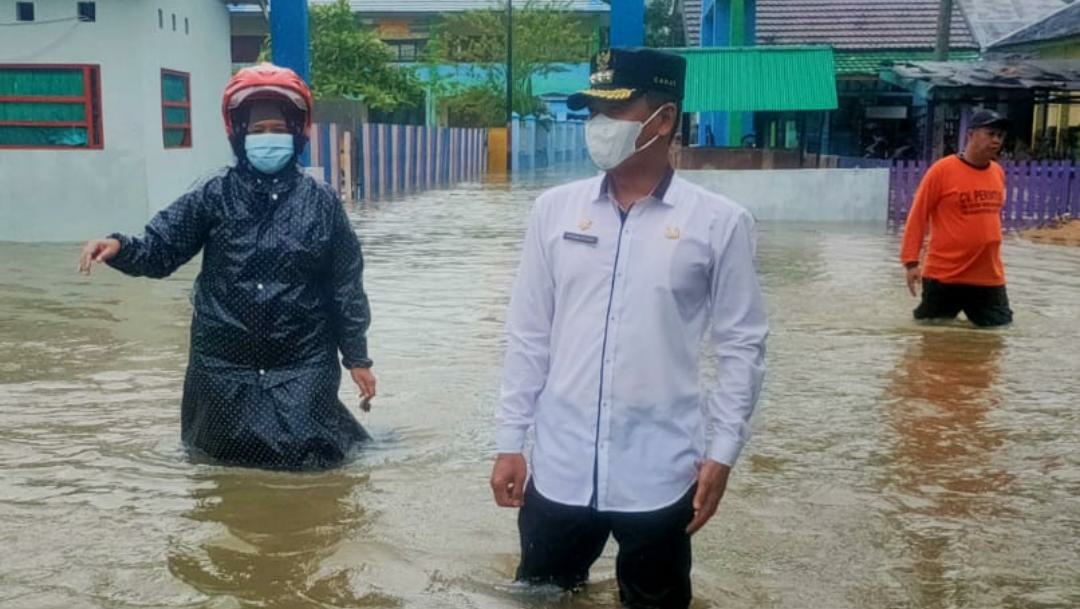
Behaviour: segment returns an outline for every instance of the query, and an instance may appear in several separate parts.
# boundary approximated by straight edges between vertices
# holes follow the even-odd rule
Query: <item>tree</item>
[[[587,23],[571,11],[569,0],[528,0],[523,7],[515,7],[513,17],[513,108],[520,116],[543,113],[544,105],[532,92],[532,78],[565,70],[559,63],[582,62],[589,58],[592,35]],[[507,47],[507,15],[504,2],[495,1],[491,10],[478,10],[445,14],[433,30],[428,47],[429,61],[436,63],[472,63],[487,75],[487,82],[479,88],[488,92],[505,91]],[[470,91],[479,87],[469,87],[470,99],[477,100],[482,97],[482,91]],[[463,90],[450,91],[460,95]]]
[[[334,4],[314,5],[310,8],[309,19],[311,47],[312,91],[316,98],[335,98],[350,97],[362,99],[369,109],[380,111],[392,111],[403,106],[414,106],[422,103],[423,91],[415,75],[410,71],[391,64],[392,50],[376,36],[375,32],[361,28],[350,8],[347,0],[338,0]],[[269,36],[259,59],[267,61],[270,56]]]
[[[645,20],[645,44],[649,47],[669,48],[682,47],[686,44],[681,0],[652,0],[646,5]]]
[[[453,94],[443,98],[442,105],[447,111],[449,126],[454,127],[502,127],[506,126],[505,103],[505,92],[488,85],[479,85],[457,90]]]

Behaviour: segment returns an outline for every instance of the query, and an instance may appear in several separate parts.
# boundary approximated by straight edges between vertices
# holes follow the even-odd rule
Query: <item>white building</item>
[[[222,0],[97,0],[89,3],[70,0],[0,0],[0,241],[79,241],[117,231],[138,232],[152,214],[170,203],[200,177],[232,161],[220,114],[221,94],[230,75],[230,15]]]

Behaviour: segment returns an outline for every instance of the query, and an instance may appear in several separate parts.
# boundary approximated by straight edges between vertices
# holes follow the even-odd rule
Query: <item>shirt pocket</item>
[[[609,235],[597,230],[584,231],[575,226],[558,226],[550,237],[551,264],[556,284],[562,289],[574,292],[591,289],[601,285],[609,286],[614,268],[617,248],[618,233]]]
[[[646,282],[649,289],[658,297],[672,300],[679,306],[682,317],[687,320],[702,306],[706,304],[710,289],[711,248],[707,240],[694,234],[692,227],[673,225],[654,226],[644,232],[643,242],[635,245],[635,258],[632,272],[641,274],[635,279]]]

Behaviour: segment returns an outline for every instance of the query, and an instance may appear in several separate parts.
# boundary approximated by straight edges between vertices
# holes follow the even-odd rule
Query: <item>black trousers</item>
[[[959,284],[944,284],[934,279],[924,278],[922,282],[922,303],[913,311],[915,319],[954,319],[961,310],[973,324],[984,327],[1000,326],[1012,323],[1013,317],[1005,286],[990,287]]]
[[[522,555],[517,574],[518,581],[537,584],[554,584],[568,590],[577,589],[587,581],[590,568],[601,554],[612,533],[619,545],[616,570],[621,602],[632,609],[685,609],[691,601],[691,540],[685,529],[693,517],[693,488],[675,504],[657,511],[638,513],[602,512],[588,507],[570,506],[551,501],[541,495],[530,481],[518,519]]]

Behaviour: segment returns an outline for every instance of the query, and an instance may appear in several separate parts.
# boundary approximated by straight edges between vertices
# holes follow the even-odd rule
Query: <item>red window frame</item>
[[[162,123],[163,146],[167,149],[192,149],[191,100],[191,84],[190,73],[166,69],[161,69]],[[165,101],[164,84],[166,75],[184,79],[187,96],[186,101]],[[188,123],[166,123],[166,108],[182,108],[187,110]],[[166,131],[170,130],[184,129],[184,136],[182,142],[178,145],[169,145],[165,139]]]
[[[104,137],[101,101],[101,90],[100,65],[94,64],[0,64],[0,70],[81,70],[83,74],[83,91],[81,96],[70,97],[60,96],[0,96],[0,103],[80,103],[84,105],[86,121],[8,121],[0,120],[0,127],[83,127],[87,129],[87,146],[53,145],[10,145],[0,144],[1,150],[102,150],[104,146]]]

